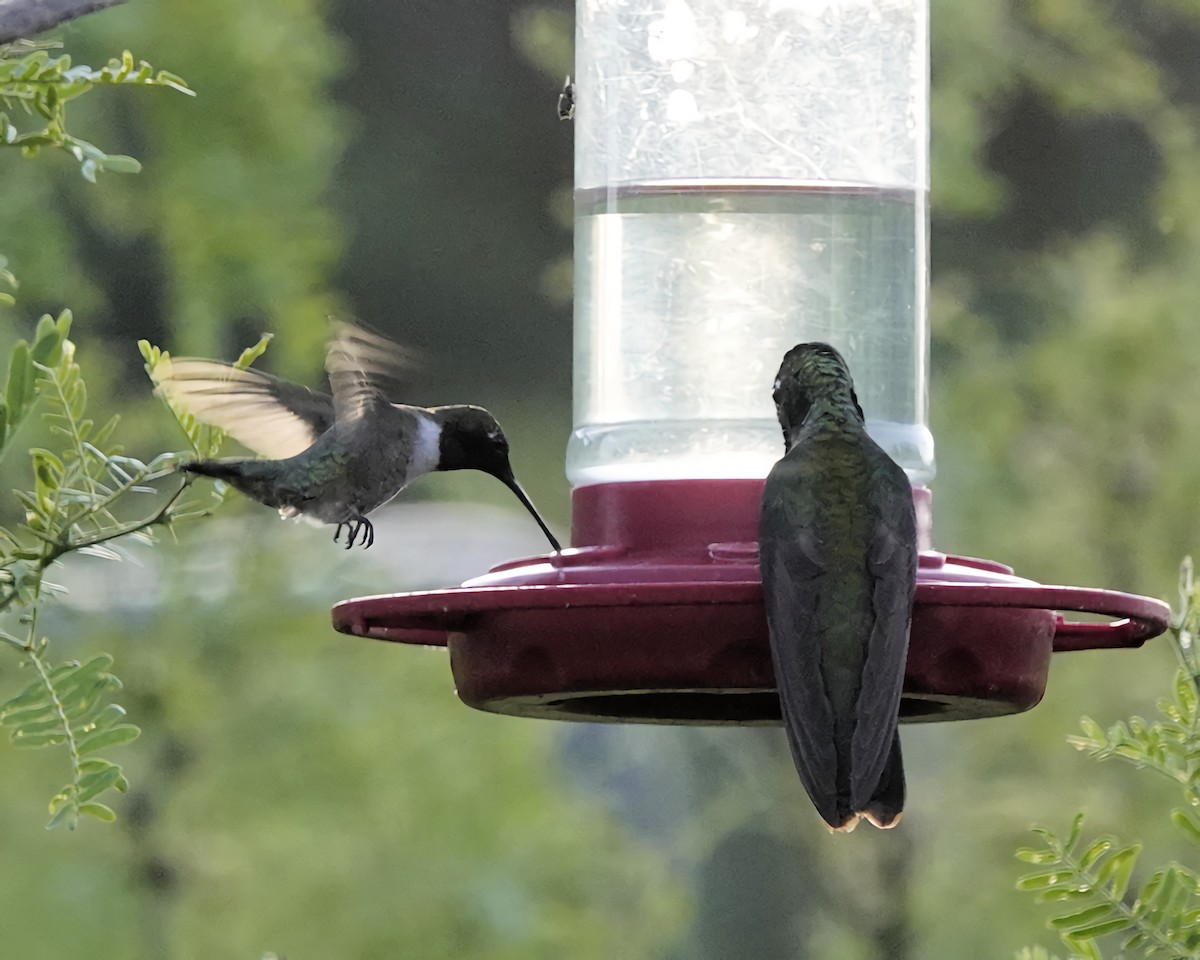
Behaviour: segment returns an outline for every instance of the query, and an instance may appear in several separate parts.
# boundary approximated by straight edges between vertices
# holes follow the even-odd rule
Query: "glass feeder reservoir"
[[[575,204],[575,422],[567,457],[567,474],[574,486],[624,480],[765,477],[782,450],[770,388],[783,354],[799,341],[828,341],[848,358],[872,435],[921,485],[933,478],[933,442],[926,424],[927,124],[927,13],[925,0],[813,0],[759,4],[725,0],[579,1],[577,28]]]
[[[847,357],[871,434],[906,471],[915,488],[921,555],[900,719],[911,722],[990,716],[1027,710],[1041,700],[1053,651],[1138,645],[1167,628],[1169,609],[1159,601],[1110,591],[1036,584],[991,561],[947,556],[931,549],[929,482],[934,476],[933,442],[927,426],[928,0],[577,0],[575,122],[575,327],[574,426],[566,457],[572,489],[572,548],[556,555],[513,561],[457,588],[346,600],[334,608],[334,627],[344,632],[394,641],[448,645],[457,692],[468,705],[503,713],[569,719],[677,723],[778,723],[779,717],[757,566],[757,527],[763,479],[784,448],[770,394],[783,353],[800,341],[828,341]],[[1068,622],[1061,610],[1106,614],[1105,622]]]

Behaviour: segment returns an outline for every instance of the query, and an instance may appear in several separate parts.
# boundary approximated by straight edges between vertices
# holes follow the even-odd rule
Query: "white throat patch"
[[[419,413],[417,420],[417,430],[407,473],[407,481],[410,482],[417,477],[436,470],[440,459],[440,442],[442,427],[433,418]]]

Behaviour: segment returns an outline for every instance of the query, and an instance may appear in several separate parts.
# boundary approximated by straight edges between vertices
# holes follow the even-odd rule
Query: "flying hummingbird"
[[[904,471],[868,435],[847,364],[836,350],[824,343],[803,343],[787,352],[774,385],[774,399],[787,450],[769,473],[763,492],[759,550],[765,608],[783,718],[796,768],[817,811],[833,830],[849,832],[863,817],[881,829],[896,825],[904,808],[905,784],[897,725],[917,567],[916,529],[911,486]]]
[[[181,466],[186,471],[223,480],[254,500],[278,509],[283,518],[304,517],[336,525],[335,543],[346,527],[348,550],[360,538],[365,549],[374,543],[374,530],[366,515],[390,500],[418,476],[433,471],[473,469],[493,475],[511,489],[536,520],[555,551],[562,549],[517,481],[510,464],[508,441],[493,415],[477,405],[452,405],[427,408],[390,402],[386,392],[413,364],[399,345],[350,323],[337,323],[325,356],[332,397],[253,369],[239,369],[217,361],[175,357],[156,368],[157,393],[202,422],[220,428],[267,459],[194,460]]]

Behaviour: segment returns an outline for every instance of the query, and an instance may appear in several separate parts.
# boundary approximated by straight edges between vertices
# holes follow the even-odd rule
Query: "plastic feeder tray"
[[[459,697],[470,706],[495,713],[569,720],[679,724],[779,724],[780,717],[763,611],[756,539],[762,480],[618,482],[581,487],[573,491],[573,547],[561,554],[511,561],[457,588],[359,598],[340,602],[333,610],[334,627],[343,633],[404,643],[447,646]],[[900,716],[903,722],[928,722],[1004,715],[1030,710],[1043,696],[1052,652],[1138,646],[1167,629],[1170,611],[1160,600],[1106,590],[1044,585],[1018,577],[1004,564],[922,550]],[[928,540],[929,494],[917,488],[918,518]],[[1065,619],[1059,610],[1103,615],[1106,622],[1077,622]]]

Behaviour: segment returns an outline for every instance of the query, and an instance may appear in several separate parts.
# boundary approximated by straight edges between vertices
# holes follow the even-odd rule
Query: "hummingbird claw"
[[[337,524],[333,538],[334,542],[340,542],[341,531],[344,526],[347,530],[347,541],[344,548],[348,550],[360,542],[365,550],[374,544],[373,525],[365,517],[359,517],[350,521],[344,521]],[[361,542],[359,538],[360,531],[362,533]]]

